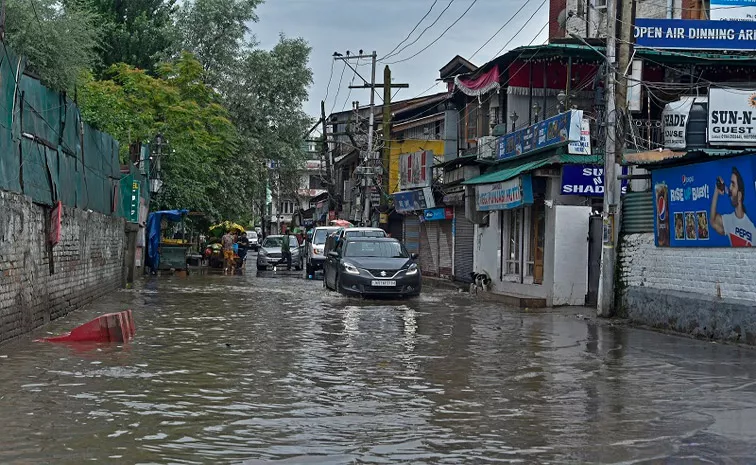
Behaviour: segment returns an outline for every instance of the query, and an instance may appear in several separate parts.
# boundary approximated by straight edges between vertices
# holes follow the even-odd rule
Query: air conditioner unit
[[[486,136],[478,139],[478,158],[483,159],[492,159],[496,158],[497,150],[497,137],[493,136]]]

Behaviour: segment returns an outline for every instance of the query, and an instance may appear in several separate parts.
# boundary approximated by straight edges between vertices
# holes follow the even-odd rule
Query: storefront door
[[[533,206],[522,207],[505,211],[500,216],[500,221],[502,259],[500,280],[526,284],[542,284],[544,269],[545,213],[543,198],[535,199]]]

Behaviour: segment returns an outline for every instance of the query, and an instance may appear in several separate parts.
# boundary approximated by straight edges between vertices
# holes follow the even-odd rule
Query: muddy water
[[[447,291],[426,292],[420,299],[403,302],[354,300],[325,293],[320,282],[287,277],[199,277],[146,282],[143,289],[120,292],[35,334],[63,331],[99,313],[133,307],[138,331],[136,340],[125,346],[64,346],[23,341],[0,347],[0,463],[270,463],[490,463],[756,463],[756,356],[755,351],[637,330],[594,324],[564,310],[543,313],[521,312],[478,303]]]

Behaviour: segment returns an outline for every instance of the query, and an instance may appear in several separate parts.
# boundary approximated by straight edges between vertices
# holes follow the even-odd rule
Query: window
[[[502,215],[507,232],[506,239],[507,237],[504,275],[519,279],[521,272],[522,227],[523,223],[524,209],[520,209],[511,210]]]
[[[409,255],[403,246],[398,242],[380,241],[382,242],[362,241],[357,242],[349,242],[344,253],[345,257],[369,257],[392,258],[408,258]]]
[[[467,131],[466,138],[469,140],[476,140],[478,137],[478,116],[479,110],[477,101],[473,101],[467,106],[467,110],[466,127]]]
[[[281,214],[290,214],[294,213],[294,208],[295,206],[293,202],[289,201],[286,201],[281,203]]]
[[[321,228],[316,229],[316,230],[312,240],[313,244],[320,245],[325,243],[328,235],[336,231],[338,229],[336,228],[329,229]]]
[[[324,189],[324,185],[323,180],[320,175],[310,175],[309,178],[309,189]]]

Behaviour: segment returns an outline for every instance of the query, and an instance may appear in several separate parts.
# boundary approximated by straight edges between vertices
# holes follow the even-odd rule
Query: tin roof
[[[601,156],[589,155],[581,155],[559,154],[537,159],[524,162],[520,161],[509,163],[504,167],[496,171],[490,172],[463,182],[464,185],[472,185],[489,184],[506,181],[515,177],[521,174],[529,172],[541,167],[554,164],[582,164],[603,163]]]

